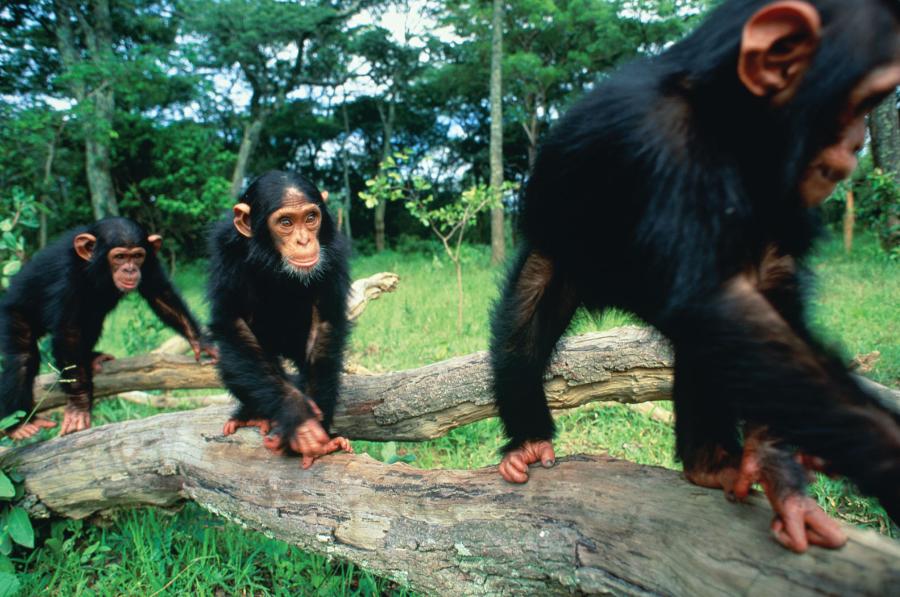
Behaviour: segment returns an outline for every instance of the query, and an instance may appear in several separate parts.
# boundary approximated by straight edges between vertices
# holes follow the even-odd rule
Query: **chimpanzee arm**
[[[327,431],[331,425],[339,391],[344,352],[349,325],[344,311],[340,307],[345,301],[313,308],[312,323],[306,347],[305,356],[307,391],[323,414],[322,426]]]
[[[877,496],[894,519],[900,514],[900,427],[896,418],[859,387],[838,359],[804,340],[802,336],[811,335],[806,329],[795,330],[749,280],[742,276],[729,281],[722,289],[677,310],[659,326],[673,340],[676,354],[676,378],[685,378],[695,396],[680,393],[676,399],[684,403],[720,405],[712,412],[727,415],[733,421],[743,420],[754,426],[766,426],[774,436],[795,445],[808,454],[825,458],[832,470],[853,479],[863,491]],[[679,439],[679,454],[712,439],[719,442],[719,426],[726,421],[704,420],[704,412],[693,412],[694,436]]]
[[[214,324],[213,330],[218,344],[220,354],[217,366],[221,378],[225,385],[242,403],[241,415],[247,418],[263,418],[273,421],[283,437],[289,437],[297,426],[314,415],[304,396],[289,380],[276,358],[265,353],[252,330],[242,318],[236,318],[228,322],[220,321]]]
[[[143,279],[138,290],[159,318],[168,326],[175,330],[188,341],[198,358],[201,349],[207,349],[207,344],[196,320],[157,262],[148,260],[143,267]]]
[[[505,452],[513,450],[530,440],[552,440],[555,428],[543,389],[543,374],[556,344],[570,322],[578,305],[578,300],[574,290],[550,259],[526,247],[520,251],[492,315],[492,336],[490,353],[494,375],[493,384],[498,410],[509,440],[504,448]]]
[[[93,372],[91,362],[93,355],[93,346],[99,334],[99,330],[88,329],[96,326],[71,322],[63,325],[53,333],[52,344],[53,355],[59,370],[60,384],[67,396],[70,406],[82,410],[89,411],[92,405],[93,397]]]

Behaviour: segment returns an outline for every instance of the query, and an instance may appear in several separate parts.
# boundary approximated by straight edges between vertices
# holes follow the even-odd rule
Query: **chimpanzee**
[[[696,31],[657,57],[630,64],[604,81],[565,114],[544,141],[523,197],[522,229],[525,240],[493,311],[491,353],[496,401],[508,438],[499,472],[510,482],[526,482],[530,463],[552,466],[554,425],[542,387],[543,374],[554,347],[579,305],[596,311],[612,305],[630,310],[670,338],[675,354],[676,449],[688,479],[742,499],[756,480],[762,484],[775,512],[772,528],[778,542],[800,553],[811,543],[836,548],[846,540],[840,528],[806,495],[807,467],[849,476],[863,492],[878,497],[894,520],[900,520],[900,417],[884,409],[851,378],[839,358],[822,347],[805,322],[803,291],[807,270],[801,265],[818,229],[813,211],[855,167],[864,139],[864,115],[893,92],[900,79],[900,3],[895,0],[731,0],[722,3]]]
[[[60,383],[68,397],[60,435],[90,428],[93,393],[92,377],[111,356],[93,352],[106,316],[125,294],[137,289],[161,320],[189,340],[198,362],[202,351],[215,358],[215,349],[207,345],[195,320],[164,272],[156,255],[163,239],[158,234],[148,235],[140,225],[130,219],[115,217],[100,220],[88,226],[67,231],[52,244],[36,254],[12,280],[9,290],[0,302],[0,331],[2,335],[3,371],[0,381],[0,407],[3,417],[18,410],[30,413],[33,408],[33,383],[41,362],[37,342],[48,331],[52,336],[52,353],[60,372]],[[40,429],[56,426],[54,422],[40,416],[18,424],[8,435],[19,440],[35,435]]]
[[[211,235],[210,250],[212,256],[209,291],[212,313],[210,327],[220,349],[219,372],[224,384],[243,403],[222,430],[228,435],[245,426],[257,426],[266,437],[263,443],[274,452],[301,453],[303,468],[308,468],[317,457],[342,449],[350,452],[350,444],[345,438],[328,436],[337,398],[344,350],[349,328],[346,310],[349,282],[348,249],[324,204],[327,194],[296,172],[269,171],[251,182],[233,209],[234,220],[219,223]],[[298,371],[296,377],[286,373],[280,358],[292,360]]]

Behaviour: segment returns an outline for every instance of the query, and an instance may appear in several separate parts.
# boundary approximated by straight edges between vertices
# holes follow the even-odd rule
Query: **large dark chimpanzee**
[[[499,471],[510,482],[526,482],[530,463],[553,463],[554,424],[542,388],[542,376],[552,352],[578,306],[596,310],[611,306],[627,308],[663,332],[674,344],[677,453],[690,480],[743,498],[756,480],[763,485],[775,512],[775,539],[793,550],[804,551],[810,543],[836,548],[846,540],[840,528],[806,494],[807,466],[848,476],[866,493],[878,497],[895,521],[900,519],[900,418],[882,407],[853,380],[841,362],[815,339],[804,318],[802,261],[817,231],[812,211],[854,168],[864,140],[864,115],[893,92],[900,81],[900,3],[896,0],[734,0],[724,2],[694,33],[659,56],[630,65],[597,86],[559,121],[543,143],[524,195],[522,222],[525,241],[493,313],[491,350],[496,400],[509,439]]]
[[[221,352],[219,371],[224,384],[243,404],[225,425],[224,434],[234,433],[239,427],[256,426],[266,435],[265,445],[272,451],[302,453],[304,469],[320,456],[341,449],[350,450],[350,443],[342,437],[329,438],[328,433],[337,399],[344,349],[349,328],[346,310],[349,282],[348,250],[323,202],[328,194],[322,193],[310,182],[296,173],[269,171],[252,182],[234,207],[234,220],[220,223],[213,231],[210,247],[212,257],[209,290],[212,314],[210,327]],[[299,375],[289,376],[280,362],[283,356],[295,364]]]
[[[199,362],[201,351],[215,357],[215,349],[205,343],[197,323],[162,269],[156,254],[162,242],[161,235],[149,235],[134,221],[124,218],[108,218],[62,234],[58,240],[35,255],[13,279],[8,291],[0,303],[0,332],[2,336],[3,372],[0,382],[0,417],[21,410],[30,414],[33,408],[33,383],[41,362],[37,342],[48,331],[52,336],[52,353],[61,374],[60,384],[68,395],[60,435],[90,428],[93,375],[110,356],[93,352],[106,316],[124,295],[136,289],[160,318],[189,341]],[[19,424],[8,434],[14,439],[24,439],[56,423],[40,417],[34,417]]]

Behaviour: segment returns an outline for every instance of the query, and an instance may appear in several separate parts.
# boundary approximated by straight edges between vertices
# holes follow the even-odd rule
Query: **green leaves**
[[[30,548],[34,548],[34,531],[27,513],[22,507],[13,507],[7,515],[7,527],[10,537],[16,543],[25,547]]]

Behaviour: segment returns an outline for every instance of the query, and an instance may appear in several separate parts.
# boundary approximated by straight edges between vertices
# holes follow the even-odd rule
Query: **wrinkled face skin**
[[[841,130],[838,140],[833,144],[827,147],[816,156],[804,174],[799,185],[800,194],[806,206],[810,207],[818,205],[833,192],[837,184],[851,175],[858,162],[856,154],[863,146],[865,139],[865,116],[900,85],[900,58],[893,63],[877,68],[867,75],[852,91],[845,111],[840,118]]]
[[[321,260],[320,247],[318,236],[322,218],[321,210],[317,205],[309,201],[303,193],[296,189],[286,189],[281,207],[270,215],[267,222],[276,249],[281,254],[283,266],[286,272],[305,277],[313,274]]]
[[[141,267],[146,257],[146,250],[140,247],[115,247],[108,252],[108,260],[114,284],[119,291],[127,293],[137,288],[141,279]]]

